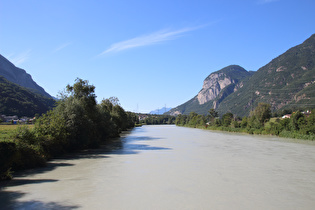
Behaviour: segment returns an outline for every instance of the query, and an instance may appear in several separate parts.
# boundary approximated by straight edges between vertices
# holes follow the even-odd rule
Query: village
[[[31,118],[29,117],[25,117],[25,116],[20,118],[16,115],[11,116],[1,115],[0,116],[0,123],[9,124],[33,124],[33,122],[34,122],[36,118],[35,117]]]

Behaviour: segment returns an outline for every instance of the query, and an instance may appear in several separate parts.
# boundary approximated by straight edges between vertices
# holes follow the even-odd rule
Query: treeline
[[[140,124],[153,125],[171,124],[175,124],[176,117],[175,116],[167,115],[155,115],[147,114],[149,115],[145,115],[141,121],[140,119]]]
[[[36,167],[45,165],[47,160],[57,155],[76,150],[88,148],[96,148],[112,137],[117,137],[121,131],[134,127],[135,123],[138,123],[138,117],[135,113],[127,112],[120,106],[117,98],[102,99],[101,103],[97,104],[94,92],[95,88],[93,85],[89,85],[88,81],[77,79],[73,86],[68,85],[65,92],[54,108],[36,120],[34,127],[31,129],[27,127],[19,127],[11,138],[0,141],[0,179],[6,179],[11,177],[11,171]]]
[[[249,116],[241,118],[236,116],[229,112],[219,118],[217,113],[214,109],[210,109],[207,115],[199,115],[193,112],[188,115],[178,115],[174,124],[181,126],[186,126],[191,127],[234,132],[243,132],[251,134],[261,134],[274,135],[283,137],[315,140],[315,110],[306,115],[299,111],[293,112],[290,118],[272,118],[271,107],[269,104],[259,103],[255,110],[251,112]]]

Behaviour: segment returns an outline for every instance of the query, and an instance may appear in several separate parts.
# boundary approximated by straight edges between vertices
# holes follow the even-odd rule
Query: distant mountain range
[[[199,114],[207,114],[210,108],[214,108],[220,115],[229,112],[239,116],[246,116],[261,102],[269,103],[272,107],[273,111],[298,108],[309,109],[315,108],[315,34],[301,44],[290,49],[270,62],[266,65],[262,67],[256,72],[251,72],[247,71],[240,66],[234,65],[226,67],[209,75],[204,81],[202,89],[195,97],[181,105],[170,110],[168,114],[176,115],[181,114],[188,114],[191,112],[195,112]]]
[[[46,112],[53,107],[56,102],[45,90],[34,82],[31,75],[27,74],[26,71],[17,67],[0,54],[0,114],[9,115],[16,115],[20,117],[25,116],[32,117],[36,114],[41,114]]]
[[[169,108],[163,107],[165,108],[157,109],[155,110],[150,112],[149,114],[154,114],[161,115],[167,112],[173,108]]]

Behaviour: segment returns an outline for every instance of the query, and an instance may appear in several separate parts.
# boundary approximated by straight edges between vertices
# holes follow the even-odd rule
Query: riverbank
[[[3,132],[2,138],[0,138],[0,179],[8,179],[12,178],[12,171],[27,169],[46,165],[47,160],[60,155],[84,149],[97,148],[102,144],[106,144],[108,139],[119,136],[122,131],[132,128],[139,122],[138,116],[134,113],[126,111],[121,107],[117,98],[113,97],[108,99],[104,99],[98,104],[96,100],[96,95],[94,94],[95,86],[90,85],[88,81],[77,78],[73,86],[67,85],[66,89],[62,96],[54,108],[36,119],[34,127],[22,126],[11,132]]]
[[[284,138],[288,138],[305,140],[309,140],[314,141],[315,139],[315,135],[311,134],[307,135],[295,132],[294,132],[283,130],[277,134],[268,132],[267,130],[263,129],[254,129],[229,127],[219,126],[198,125],[192,125],[194,126],[188,125],[176,125],[179,126],[193,128],[203,129],[208,130],[220,131],[238,133],[242,133],[254,135],[258,135],[275,136]]]
[[[200,128],[212,130],[219,130],[223,131],[243,133],[263,135],[270,135],[288,138],[294,138],[308,140],[315,140],[315,110],[306,113],[298,111],[292,113],[289,117],[276,118],[271,118],[270,104],[259,103],[255,110],[251,112],[250,116],[245,116],[242,118],[236,116],[229,112],[218,118],[218,113],[214,109],[210,109],[208,116],[202,115],[192,112],[188,115],[178,115],[175,124],[181,126]]]
[[[120,149],[122,148],[122,143],[119,137],[127,135],[131,132],[132,128],[122,131],[119,136],[109,138],[105,139],[99,145],[95,145],[92,147],[88,147],[80,148],[73,150],[67,150],[66,145],[55,145],[51,144],[49,150],[50,148],[50,153],[43,149],[41,145],[32,145],[21,142],[19,139],[16,139],[16,135],[22,131],[32,133],[34,129],[34,125],[8,125],[2,126],[1,124],[0,129],[0,183],[5,182],[14,178],[15,173],[19,174],[29,169],[42,168],[50,167],[49,161],[56,158],[65,158],[69,157],[73,158],[73,156],[80,156],[77,154],[85,154],[82,156],[89,156],[89,154],[97,154],[97,151],[110,151]]]

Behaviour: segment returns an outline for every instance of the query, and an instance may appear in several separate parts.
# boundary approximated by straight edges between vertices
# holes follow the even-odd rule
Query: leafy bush
[[[0,180],[6,179],[10,179],[12,178],[11,173],[12,162],[17,151],[15,143],[8,141],[0,141]]]

